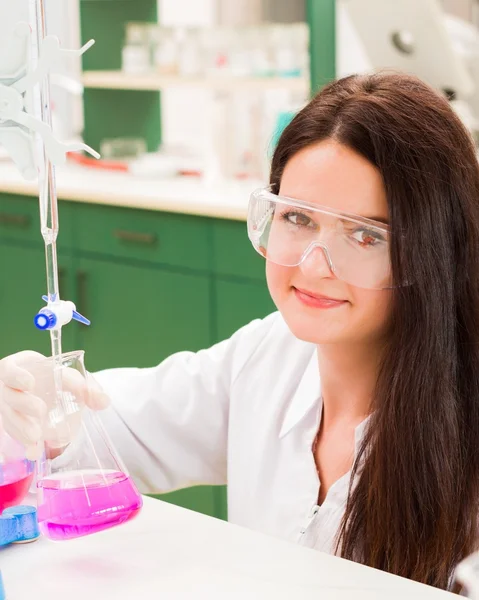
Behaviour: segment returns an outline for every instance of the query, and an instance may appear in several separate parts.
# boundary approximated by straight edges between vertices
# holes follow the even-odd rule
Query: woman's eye
[[[316,224],[306,214],[299,212],[288,212],[283,215],[283,219],[292,224],[297,226],[304,227],[313,226]]]
[[[352,235],[353,239],[363,247],[371,247],[385,240],[382,235],[377,232],[371,230],[365,229],[357,229]]]

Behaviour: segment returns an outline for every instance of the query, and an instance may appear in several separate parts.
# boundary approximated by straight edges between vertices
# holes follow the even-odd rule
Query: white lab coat
[[[274,313],[263,320],[256,320],[239,330],[229,339],[199,353],[183,352],[173,355],[152,369],[113,369],[94,374],[112,399],[112,406],[103,413],[102,419],[127,468],[143,493],[165,492],[196,484],[228,484],[228,515],[231,522],[288,540],[330,552],[344,511],[349,482],[349,473],[333,485],[321,507],[316,507],[319,483],[312,452],[312,443],[319,426],[321,413],[320,386],[315,345],[294,338],[279,313]],[[356,430],[356,448],[365,428],[363,423]]]

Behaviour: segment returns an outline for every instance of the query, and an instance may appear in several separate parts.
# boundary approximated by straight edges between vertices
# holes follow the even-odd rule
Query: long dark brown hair
[[[394,290],[391,330],[372,403],[372,417],[355,465],[347,506],[338,537],[337,551],[344,557],[440,588],[448,588],[455,565],[477,546],[479,500],[479,170],[473,141],[445,99],[417,78],[397,73],[381,73],[367,76],[351,76],[329,84],[294,118],[281,137],[273,157],[270,184],[277,193],[286,163],[298,150],[330,138],[356,151],[380,170],[387,195],[391,230],[391,257],[394,282],[411,282]]]

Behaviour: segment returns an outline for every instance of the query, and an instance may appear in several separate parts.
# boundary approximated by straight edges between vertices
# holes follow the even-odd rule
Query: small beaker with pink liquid
[[[33,479],[35,463],[25,458],[25,450],[19,443],[14,440],[3,430],[0,423],[0,514],[7,508],[21,504],[23,500],[28,493]]]
[[[53,540],[65,540],[87,535],[127,522],[137,515],[142,505],[142,499],[105,430],[97,413],[87,407],[91,381],[84,367],[84,353],[79,351],[64,354],[59,358],[49,358],[39,362],[35,374],[36,394],[45,399],[49,410],[45,427],[45,452],[38,464],[37,485],[39,529],[44,535]]]

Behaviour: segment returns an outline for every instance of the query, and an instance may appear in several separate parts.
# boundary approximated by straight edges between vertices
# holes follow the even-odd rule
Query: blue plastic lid
[[[53,328],[57,322],[57,317],[53,312],[48,309],[44,308],[34,317],[34,323],[38,330],[45,330]]]
[[[32,541],[37,539],[40,535],[37,517],[37,511],[35,507],[27,505],[18,505],[4,510],[0,517],[0,547],[12,543],[19,543]]]

